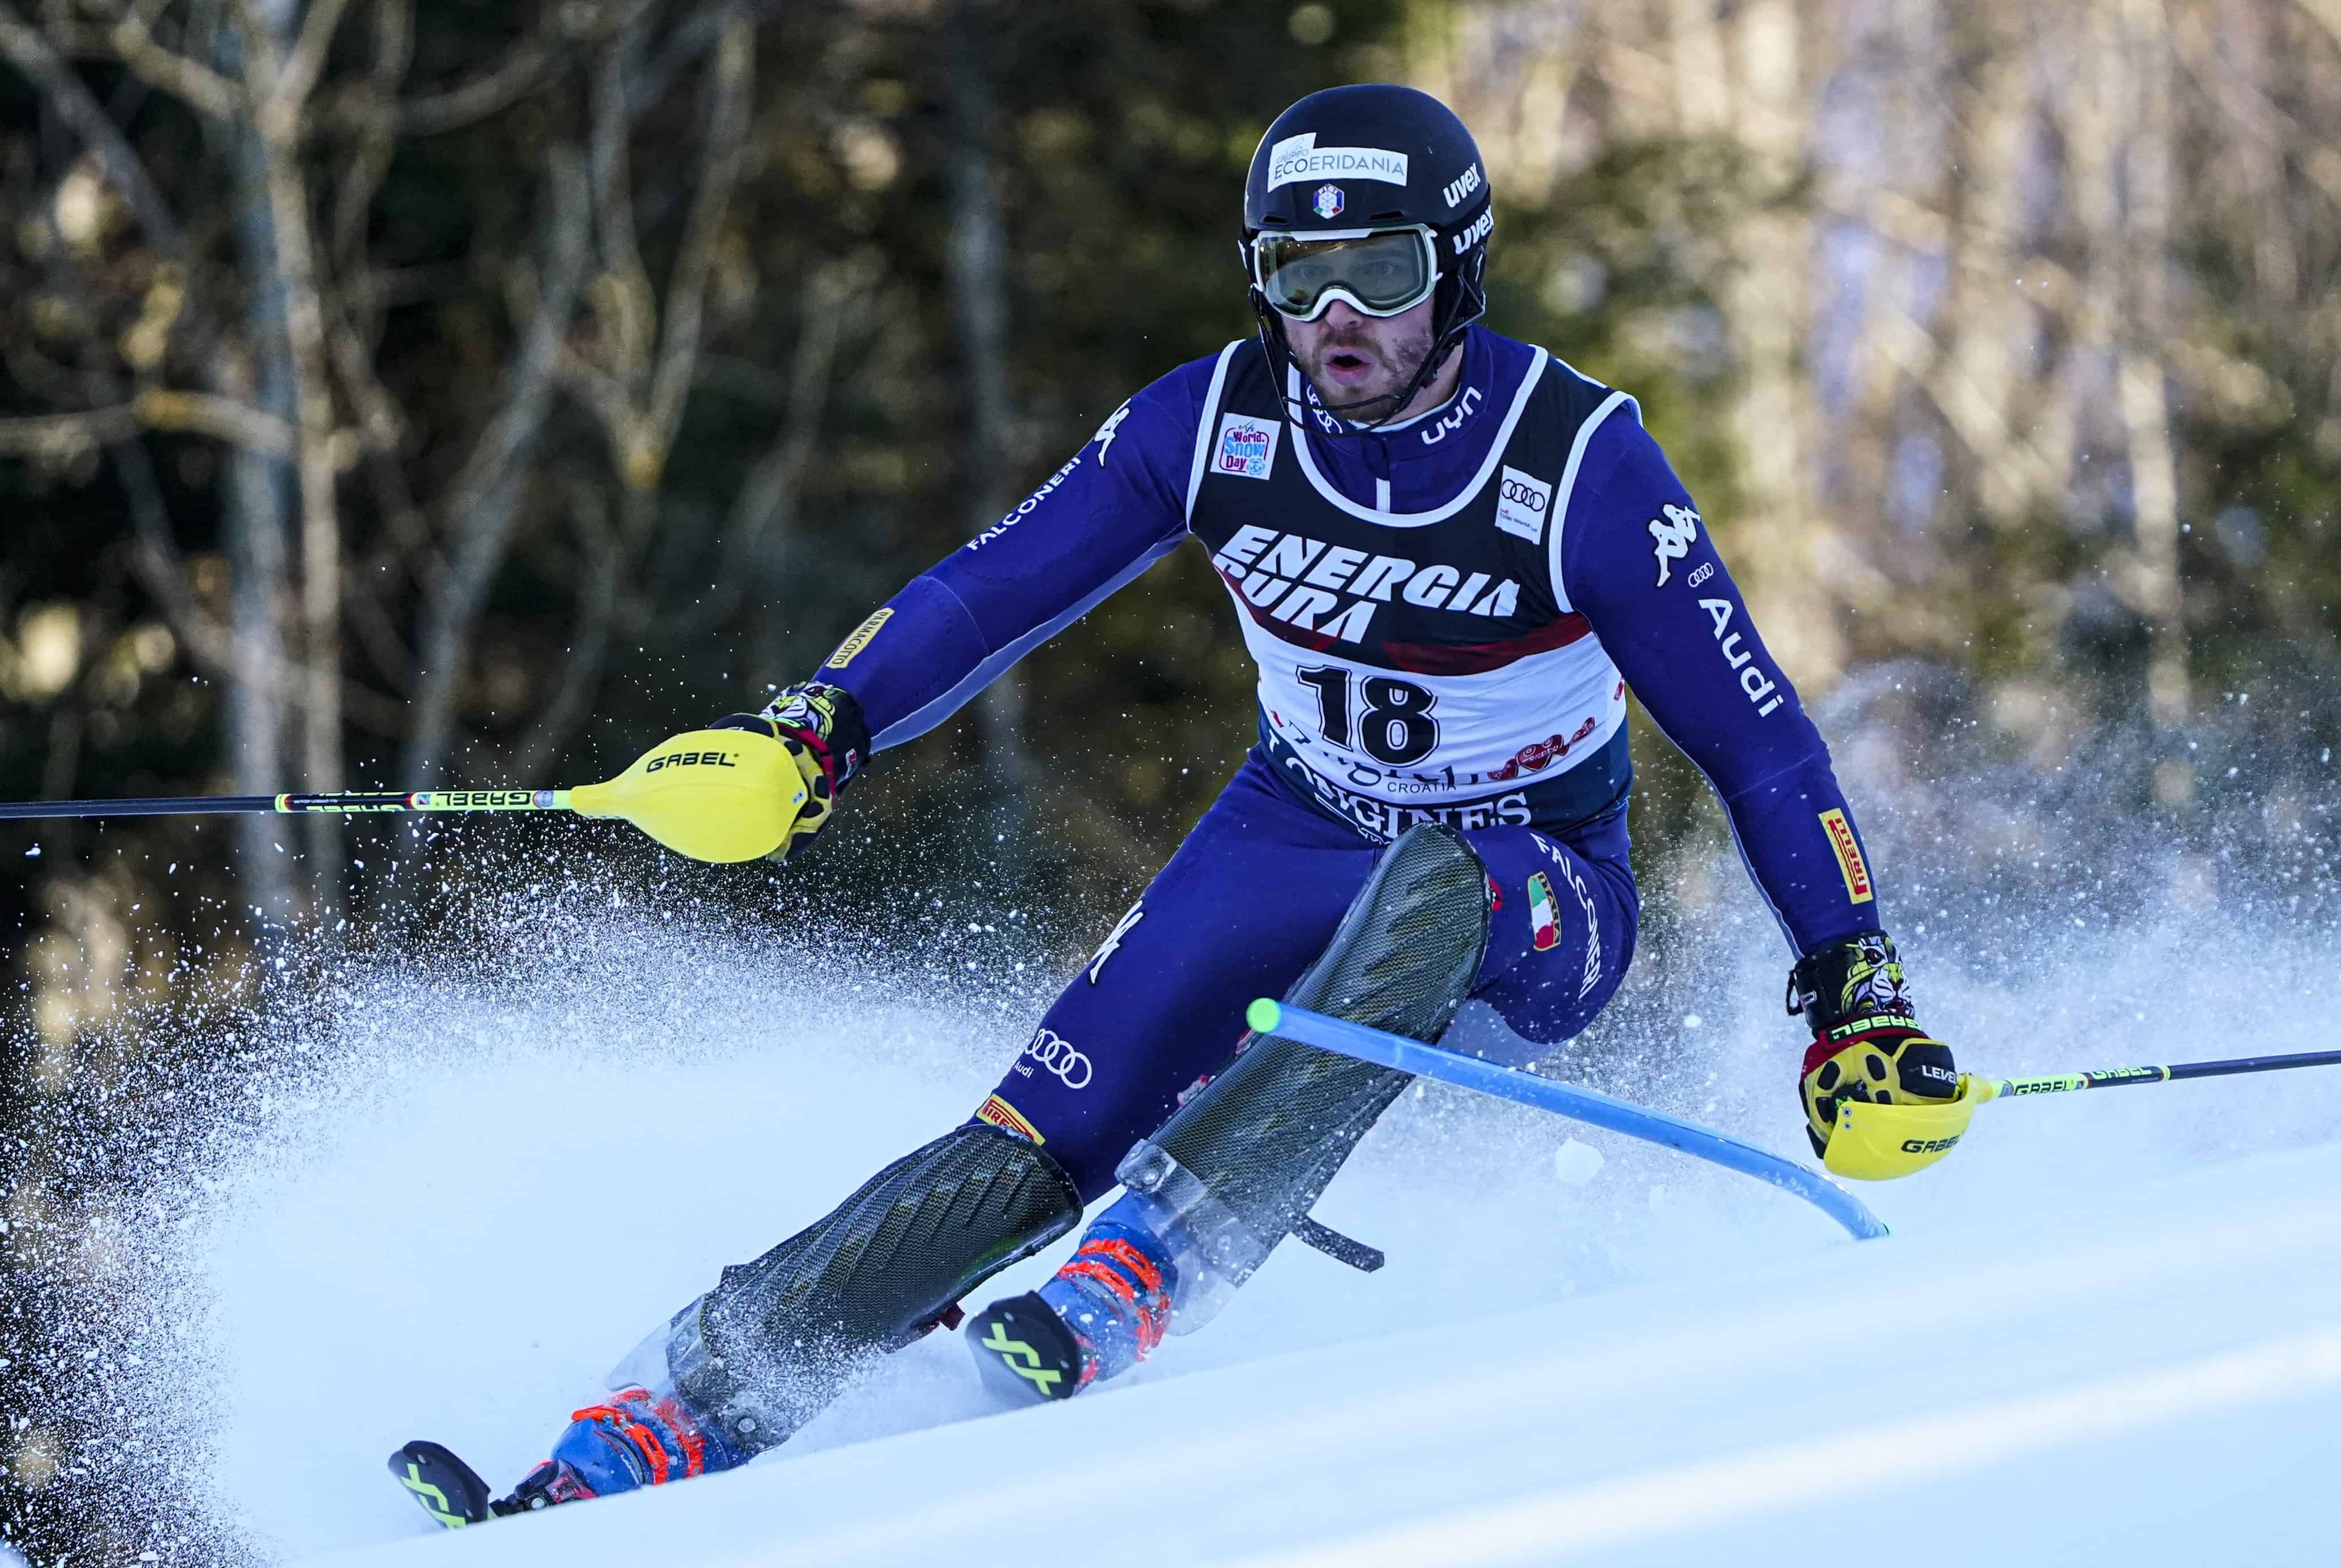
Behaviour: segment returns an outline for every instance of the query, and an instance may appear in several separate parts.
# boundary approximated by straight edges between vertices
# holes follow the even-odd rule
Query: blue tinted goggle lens
[[[1262,233],[1255,238],[1252,255],[1255,280],[1272,306],[1283,315],[1312,321],[1338,296],[1370,316],[1390,316],[1411,308],[1430,296],[1438,280],[1431,235],[1425,229],[1411,228],[1332,238]]]

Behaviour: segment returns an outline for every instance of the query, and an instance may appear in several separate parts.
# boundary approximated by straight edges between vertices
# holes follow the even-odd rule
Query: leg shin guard
[[[1150,1222],[1185,1253],[1171,1332],[1199,1327],[1286,1235],[1297,1228],[1358,1141],[1410,1079],[1410,1075],[1274,1037],[1253,1037],[1226,1068],[1127,1156],[1116,1174],[1151,1213]],[[1442,1034],[1475,981],[1486,943],[1489,900],[1486,869],[1459,833],[1427,823],[1410,829],[1385,853],[1322,954],[1284,998],[1304,1007],[1431,1043]]]
[[[752,1452],[774,1446],[811,1419],[875,1359],[922,1335],[977,1283],[1062,1235],[1079,1218],[1082,1203],[1068,1175],[1039,1145],[987,1124],[958,1128],[890,1165],[825,1217],[751,1263],[725,1269],[716,1288],[677,1314],[662,1339],[669,1383],[736,1444]]]

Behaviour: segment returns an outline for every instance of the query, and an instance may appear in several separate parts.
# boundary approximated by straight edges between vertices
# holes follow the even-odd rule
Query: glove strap
[[[843,687],[812,680],[784,688],[762,714],[783,732],[805,745],[830,776],[832,789],[841,788],[859,772],[871,754],[871,735],[857,698]]]
[[[1818,950],[1800,960],[1789,972],[1787,1012],[1804,1015],[1818,1042],[1839,1043],[1864,1031],[1885,1028],[1915,1028],[1915,1009],[1892,939],[1881,931],[1861,934]]]

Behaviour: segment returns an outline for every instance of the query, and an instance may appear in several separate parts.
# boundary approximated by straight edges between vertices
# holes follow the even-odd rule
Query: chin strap
[[[1395,418],[1435,376],[1459,345],[1467,328],[1485,313],[1480,310],[1449,326],[1427,354],[1401,391],[1342,404],[1314,404],[1280,391],[1279,395],[1294,423],[1309,426],[1311,414],[1320,410],[1340,421],[1340,430],[1319,430],[1329,436],[1353,436],[1373,433]],[[1255,286],[1249,292],[1258,323],[1258,332],[1273,376],[1280,385],[1294,361],[1276,314]],[[1391,404],[1385,413],[1368,423],[1349,420],[1347,411],[1370,407],[1387,402]]]
[[[1398,393],[1342,404],[1320,404],[1312,407],[1304,397],[1296,399],[1281,391],[1287,369],[1294,364],[1280,317],[1256,283],[1247,289],[1248,300],[1255,313],[1258,335],[1290,421],[1309,428],[1310,414],[1319,409],[1335,417],[1344,428],[1322,433],[1339,436],[1363,435],[1379,430],[1399,415],[1439,372],[1460,344],[1468,328],[1486,315],[1486,294],[1476,275],[1468,282],[1459,273],[1451,278],[1453,290],[1446,308],[1450,317],[1405,386]],[[1391,404],[1385,413],[1370,422],[1353,422],[1347,417],[1348,411],[1370,407],[1387,401]],[[1477,265],[1484,269],[1484,251]],[[1239,242],[1248,255],[1249,242]],[[1441,280],[1440,288],[1447,288],[1450,280]]]

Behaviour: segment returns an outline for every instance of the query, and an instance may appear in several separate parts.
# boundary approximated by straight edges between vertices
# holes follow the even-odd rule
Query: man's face
[[[1385,407],[1355,407],[1358,404],[1396,399],[1431,348],[1433,300],[1427,299],[1394,317],[1369,317],[1337,298],[1314,323],[1283,317],[1282,325],[1295,362],[1330,408],[1347,411],[1351,419],[1370,420],[1383,415]]]

